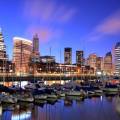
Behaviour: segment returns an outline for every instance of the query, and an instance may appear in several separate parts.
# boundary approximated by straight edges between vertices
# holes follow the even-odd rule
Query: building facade
[[[95,54],[90,54],[87,60],[88,63],[87,63],[90,67],[94,68],[95,72],[97,69],[96,64],[97,66],[97,55]]]
[[[120,42],[116,43],[116,44],[114,48],[114,57],[115,71],[114,70],[115,75],[116,75],[120,76]]]
[[[0,59],[5,60],[9,59],[8,58],[8,57],[6,53],[6,47],[4,43],[4,38],[1,30],[0,32]]]
[[[39,57],[40,59],[39,46],[39,39],[37,34],[33,36],[33,47],[31,57],[31,61],[34,62],[39,62],[40,61]]]
[[[72,48],[65,48],[64,51],[64,64],[69,64],[67,65],[72,64]]]
[[[17,75],[21,75],[21,74],[23,75],[29,73],[29,68],[30,56],[32,52],[32,41],[22,38],[18,37],[14,37],[13,39],[14,43],[13,56],[13,62],[15,65],[15,72]]]
[[[4,39],[2,31],[0,31],[0,72],[1,74],[0,75],[4,76],[2,75],[8,75],[10,73],[14,73],[14,65],[10,60],[9,62],[8,57],[6,51],[6,47],[4,41]]]
[[[96,67],[97,71],[103,71],[103,57],[97,57],[96,60]]]
[[[77,66],[83,66],[84,64],[84,52],[82,51],[76,51],[76,62]]]
[[[109,75],[111,75],[113,71],[112,58],[112,54],[113,53],[110,52],[106,53],[106,54],[104,58],[104,72]]]

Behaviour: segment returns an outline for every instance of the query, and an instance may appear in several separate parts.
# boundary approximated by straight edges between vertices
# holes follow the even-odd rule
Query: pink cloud
[[[49,40],[54,40],[59,37],[61,36],[62,32],[59,30],[52,29],[45,27],[47,28],[43,27],[39,28],[41,27],[31,26],[26,30],[26,34],[28,35],[32,35],[32,36],[37,33],[39,36],[40,43],[45,43],[51,41]]]
[[[27,0],[25,1],[24,10],[24,16],[30,20],[31,19],[36,19],[42,21],[40,20],[46,21],[50,21],[61,22],[70,21],[68,20],[72,19],[76,12],[76,10],[72,8],[67,8],[67,6],[59,5],[58,4],[54,2],[49,0],[50,1],[46,0]]]
[[[89,34],[87,39],[89,39],[91,41],[96,41],[100,40],[103,36],[113,35],[117,35],[120,34],[120,11],[117,11],[117,12],[108,17],[100,24],[95,27],[93,31]]]

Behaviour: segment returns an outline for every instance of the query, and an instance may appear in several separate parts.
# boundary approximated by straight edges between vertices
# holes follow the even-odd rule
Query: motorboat
[[[82,96],[83,95],[80,91],[76,91],[72,90],[73,91],[66,92],[66,96]]]
[[[103,92],[107,94],[117,94],[119,90],[118,91],[118,87],[115,85],[107,85],[103,88]]]
[[[33,96],[29,95],[19,95],[18,97],[18,101],[23,102],[33,102],[34,100]]]
[[[34,98],[36,100],[46,100],[47,99],[47,95],[41,94],[39,95],[35,95]]]
[[[11,95],[3,95],[1,99],[1,102],[4,103],[14,104],[17,103],[18,100],[17,97],[15,97]]]

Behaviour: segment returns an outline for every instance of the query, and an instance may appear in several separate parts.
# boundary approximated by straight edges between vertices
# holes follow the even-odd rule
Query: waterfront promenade
[[[21,81],[19,80],[23,81],[34,80],[32,79],[39,80],[43,80],[41,79],[46,80],[79,80],[77,79],[82,80],[84,79],[85,80],[97,79],[101,77],[100,76],[92,75],[87,75],[73,74],[55,74],[43,73],[41,74],[33,75],[27,74],[29,75],[20,75],[18,76],[14,74],[0,74],[0,81],[4,81],[2,80],[9,81]]]

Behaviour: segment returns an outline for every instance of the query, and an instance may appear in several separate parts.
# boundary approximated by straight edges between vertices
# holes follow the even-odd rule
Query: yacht
[[[1,99],[1,102],[4,103],[14,104],[17,103],[17,97],[15,97],[11,95],[3,95]]]
[[[66,96],[82,96],[83,94],[79,91],[73,91],[75,90],[67,92],[66,91]]]

